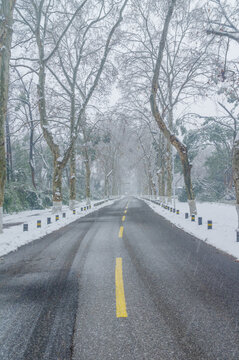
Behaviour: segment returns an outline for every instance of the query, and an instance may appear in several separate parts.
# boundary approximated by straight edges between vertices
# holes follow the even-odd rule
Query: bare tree
[[[158,53],[153,76],[152,83],[152,87],[151,91],[150,102],[153,115],[160,129],[163,133],[167,140],[175,147],[179,154],[181,161],[183,169],[184,179],[185,185],[187,192],[188,200],[191,214],[196,213],[196,205],[192,187],[191,176],[191,165],[188,159],[187,148],[169,129],[166,124],[161,115],[157,103],[157,92],[159,88],[159,74],[162,63],[163,58],[163,54],[165,47],[168,30],[173,11],[176,4],[176,0],[172,0],[168,10],[167,16],[166,16],[162,33],[159,45]]]
[[[71,104],[71,134],[70,139],[63,154],[61,152],[61,148],[57,142],[53,132],[51,131],[47,114],[46,78],[48,69],[52,75],[53,71],[50,68],[49,64],[53,56],[57,54],[61,43],[67,32],[77,16],[77,15],[87,2],[87,0],[83,1],[70,18],[57,40],[54,39],[54,45],[47,55],[45,45],[46,41],[49,37],[48,24],[50,23],[49,14],[51,11],[51,1],[42,0],[38,6],[32,0],[32,5],[34,12],[36,21],[32,25],[24,18],[24,14],[20,13],[21,18],[24,20],[34,34],[36,41],[38,52],[38,58],[39,68],[37,73],[38,77],[38,93],[40,121],[44,137],[53,155],[54,163],[53,188],[53,212],[61,210],[62,204],[62,171],[66,165],[69,159],[79,132],[81,120],[87,106],[97,86],[105,65],[109,53],[112,45],[112,39],[115,32],[122,20],[122,15],[128,1],[124,0],[118,13],[118,18],[110,30],[100,55],[101,59],[98,65],[98,69],[94,68],[92,73],[90,73],[90,84],[84,97],[84,101],[82,101],[78,110],[77,117],[75,120],[75,96],[74,91],[76,84],[75,78],[71,79],[69,75],[63,71],[64,75],[68,78],[69,91],[54,72],[54,77],[61,83],[65,91],[69,94],[70,90]],[[76,77],[82,55],[79,52],[74,71],[74,76]],[[83,44],[85,40],[83,35]],[[44,11],[42,9],[45,4]]]
[[[6,175],[5,142],[5,124],[7,112],[8,93],[9,79],[9,67],[11,52],[12,35],[13,17],[13,13],[16,1],[14,0],[2,0],[0,6],[0,18],[1,16],[0,25],[0,232],[2,232],[2,219],[4,196],[4,188]]]
[[[36,128],[39,124],[39,119],[34,119],[34,114],[37,104],[30,98],[34,95],[33,86],[33,76],[29,77],[29,81],[22,77],[17,68],[16,72],[19,78],[20,87],[16,88],[19,92],[18,97],[12,99],[10,96],[10,104],[14,105],[15,102],[19,103],[18,110],[22,109],[22,113],[23,121],[22,119],[23,126],[26,126],[29,130],[29,165],[31,172],[32,185],[36,190],[37,188],[35,176],[35,170],[34,149],[37,141],[39,140],[40,136],[35,139],[35,132]]]
[[[203,31],[196,32],[194,27],[201,25],[202,9],[193,7],[191,0],[178,4],[171,20],[167,35],[158,77],[156,100],[159,112],[163,121],[172,136],[180,134],[179,121],[179,112],[186,111],[191,100],[203,95],[206,87],[208,66],[207,61],[208,56],[207,52],[209,44],[205,40],[206,34],[203,38]],[[130,20],[135,31],[125,32],[123,47],[125,51],[121,57],[123,76],[121,82],[121,87],[124,98],[123,106],[130,115],[133,121],[146,121],[150,124],[153,118],[148,96],[158,56],[159,43],[155,40],[160,39],[161,33],[155,20],[155,8],[157,12],[157,16],[163,19],[167,10],[167,3],[162,4],[166,6],[160,6],[156,3],[149,1],[142,2],[134,0],[132,7],[132,16]],[[163,161],[160,166],[165,168],[166,194],[169,201],[171,200],[172,192],[172,143],[167,137]],[[189,194],[189,204],[195,205],[194,196],[190,189]],[[195,42],[189,42],[193,38]],[[159,171],[159,175],[163,173]]]
[[[231,6],[231,3],[227,1],[223,3],[219,0],[212,0],[208,2],[211,7],[207,10],[208,18],[208,25],[207,34],[211,34],[215,36],[219,36],[222,38],[226,38],[235,42],[239,45],[239,25],[236,20],[238,19],[238,12],[239,4],[238,0],[236,0],[234,6]],[[235,187],[236,197],[236,208],[238,216],[238,229],[239,227],[239,133],[236,126],[235,128],[237,132],[234,137],[233,152],[233,178]],[[226,75],[226,68],[221,69],[221,75],[225,81]],[[227,108],[223,105],[225,111],[228,113]],[[234,118],[231,112],[230,117]]]

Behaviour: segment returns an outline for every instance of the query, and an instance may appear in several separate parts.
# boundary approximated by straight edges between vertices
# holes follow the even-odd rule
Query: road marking
[[[122,238],[123,236],[123,232],[124,228],[125,227],[121,226],[119,232],[119,238]]]
[[[122,222],[126,221],[125,220],[125,216],[122,217]]]
[[[126,306],[125,296],[124,291],[123,277],[122,264],[122,258],[116,258],[115,274],[115,278],[116,298],[116,317],[119,318],[124,318],[128,317]]]
[[[124,212],[126,215],[127,211],[127,210],[125,210]]]

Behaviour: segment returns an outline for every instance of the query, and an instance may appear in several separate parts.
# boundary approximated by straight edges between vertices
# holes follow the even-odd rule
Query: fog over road
[[[155,213],[141,200],[131,197],[116,201],[113,205],[103,208],[41,239],[31,243],[0,259],[0,360],[99,360],[118,359],[177,360],[226,360],[239,359],[239,262],[177,228]]]

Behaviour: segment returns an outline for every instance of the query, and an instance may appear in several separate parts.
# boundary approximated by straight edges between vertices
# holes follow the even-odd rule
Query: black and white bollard
[[[198,217],[198,225],[202,225],[202,217]]]
[[[212,229],[212,220],[208,220],[208,229]]]
[[[61,214],[63,215],[63,218],[66,218],[66,213]]]
[[[85,210],[83,209],[85,208],[81,207],[81,211]]]
[[[237,229],[236,232],[236,241],[239,242],[239,229]]]
[[[185,219],[188,219],[189,218],[189,214],[187,213],[185,213]]]
[[[23,229],[24,233],[26,231],[28,231],[28,224],[23,224]]]
[[[173,209],[173,213],[175,213],[176,209],[174,207]]]
[[[47,225],[51,224],[51,217],[48,217],[47,220]]]
[[[37,228],[41,228],[41,220],[37,220]]]

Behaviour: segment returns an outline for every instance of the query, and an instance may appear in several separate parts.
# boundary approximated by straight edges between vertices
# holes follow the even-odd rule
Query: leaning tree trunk
[[[191,170],[192,166],[190,163],[188,158],[187,147],[182,143],[180,141],[177,137],[170,132],[162,119],[157,106],[151,96],[151,106],[153,113],[154,116],[159,127],[165,136],[177,150],[179,154],[183,169],[184,180],[185,186],[187,193],[188,202],[189,206],[190,214],[196,214],[197,212],[196,208],[196,204],[192,187],[191,174]]]
[[[197,214],[196,202],[195,201],[192,185],[191,176],[191,170],[192,166],[189,161],[188,158],[187,150],[186,146],[182,145],[181,148],[179,145],[179,151],[176,146],[175,146],[179,153],[179,154],[183,169],[184,180],[185,186],[187,193],[187,197],[189,206],[190,214]]]
[[[191,175],[191,168],[192,166],[189,162],[187,148],[169,129],[163,119],[159,111],[157,104],[157,93],[159,85],[159,74],[162,62],[169,25],[171,20],[174,8],[176,4],[176,0],[172,0],[170,5],[168,11],[165,21],[159,45],[159,48],[155,67],[152,81],[152,85],[150,98],[150,102],[152,113],[160,130],[161,130],[166,139],[174,146],[179,154],[181,161],[183,169],[184,181],[187,193],[188,200],[190,212],[190,214],[196,214],[196,205],[194,196],[192,188]]]
[[[13,19],[13,12],[15,4],[15,0],[1,0],[0,11],[1,20],[0,25],[0,233],[2,232],[3,224],[2,217],[3,213],[4,191],[5,182],[6,176],[6,165],[5,142],[5,123],[7,111],[8,94],[9,78],[9,67],[11,52],[12,33]]]
[[[234,142],[233,149],[233,179],[235,188],[236,198],[236,207],[238,218],[238,230],[239,228],[239,135],[238,133]]]

